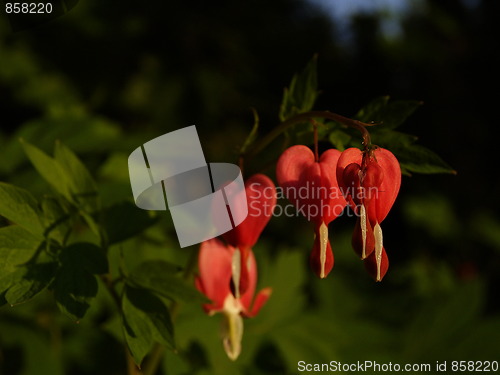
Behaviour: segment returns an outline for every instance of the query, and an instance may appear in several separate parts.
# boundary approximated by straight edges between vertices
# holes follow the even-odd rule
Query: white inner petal
[[[374,234],[375,246],[375,255],[377,267],[377,276],[376,280],[379,281],[381,280],[381,276],[380,272],[382,257],[383,243],[383,239],[382,230],[379,224],[377,222],[373,229]]]
[[[320,277],[322,278],[326,277],[325,272],[326,254],[328,241],[328,229],[327,225],[323,222],[320,227],[319,229],[320,239],[319,237],[320,245],[320,256],[321,268]]]
[[[367,236],[366,225],[366,210],[363,204],[360,207],[360,220],[362,239],[362,255],[361,259],[365,259],[366,257],[366,240]]]
[[[241,343],[243,335],[244,327],[243,320],[240,314],[240,309],[235,306],[232,306],[227,309],[228,310],[224,309],[223,332],[223,343],[224,349],[226,353],[231,360],[236,360],[241,352]]]
[[[240,294],[239,289],[241,273],[241,253],[240,251],[237,247],[232,256],[232,279],[235,289],[235,296],[236,298],[240,298]]]

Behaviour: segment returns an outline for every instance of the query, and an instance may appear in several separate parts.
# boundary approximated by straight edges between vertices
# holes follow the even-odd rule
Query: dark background
[[[383,10],[354,12],[349,19],[332,19],[326,9],[298,0],[147,2],[82,0],[66,15],[21,31],[13,32],[5,15],[0,17],[0,179],[44,193],[16,142],[20,135],[49,152],[56,137],[62,139],[80,155],[104,186],[115,178],[123,183],[121,197],[128,198],[126,170],[109,172],[102,167],[113,155],[120,159],[144,141],[178,128],[196,123],[208,161],[237,162],[237,151],[253,123],[251,107],[259,111],[261,136],[278,123],[278,112],[283,90],[294,73],[302,69],[314,54],[318,54],[319,88],[323,91],[315,107],[350,116],[372,99],[384,94],[396,99],[417,99],[425,103],[399,130],[419,136],[419,142],[435,151],[459,173],[455,175],[417,175],[403,178],[400,196],[383,226],[386,246],[392,263],[383,284],[372,286],[370,278],[341,265],[342,258],[354,258],[347,240],[334,251],[341,254],[331,277],[351,285],[350,299],[364,301],[352,323],[373,319],[388,328],[374,334],[373,342],[385,331],[378,358],[392,359],[390,354],[405,343],[398,335],[412,325],[414,331],[430,329],[429,336],[415,336],[412,342],[420,342],[394,356],[407,362],[456,355],[452,360],[493,359],[491,355],[500,325],[498,297],[500,235],[497,118],[500,51],[498,32],[499,1],[409,0],[406,11]],[[280,246],[297,247],[307,257],[309,237],[296,244],[306,231],[305,221],[298,217],[286,224],[284,220],[273,220],[256,252],[258,257],[278,257]],[[283,346],[270,339],[247,361],[246,374],[293,371]],[[341,305],[344,295],[335,296],[335,280],[327,294],[308,273],[299,289],[306,300],[302,307],[325,325],[328,306],[317,301],[334,297]],[[338,358],[367,359],[363,353],[364,339],[361,333],[358,340],[347,340],[346,353],[325,350],[327,360]],[[335,223],[339,237],[349,238],[353,222]],[[187,364],[204,347],[189,346]],[[1,360],[4,367],[18,369],[4,353]],[[389,21],[398,26],[393,33],[384,31],[383,24]],[[0,346],[18,349],[0,334]],[[429,328],[424,321],[437,325],[450,324],[447,329]],[[467,307],[476,303],[478,307],[467,316]],[[349,1],[331,1],[334,8]],[[290,227],[303,229],[290,236]],[[455,353],[450,347],[466,343]],[[436,348],[432,356],[423,348]],[[343,339],[331,337],[340,347]],[[201,369],[211,367],[202,361]]]

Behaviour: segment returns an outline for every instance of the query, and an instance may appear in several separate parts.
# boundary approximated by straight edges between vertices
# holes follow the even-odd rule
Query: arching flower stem
[[[272,142],[276,138],[290,127],[299,123],[307,123],[312,119],[319,118],[331,120],[339,123],[347,127],[350,127],[360,131],[362,136],[364,149],[365,151],[371,149],[371,137],[366,127],[376,125],[376,123],[364,123],[360,121],[348,118],[338,114],[328,111],[311,111],[299,114],[298,114],[288,119],[281,123],[259,141],[255,143],[251,149],[240,156],[240,160],[253,157],[260,152]]]

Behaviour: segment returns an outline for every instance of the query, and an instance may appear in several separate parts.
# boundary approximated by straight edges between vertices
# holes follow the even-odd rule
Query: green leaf
[[[371,133],[371,137],[372,143],[377,145],[388,149],[401,148],[409,146],[413,144],[418,138],[416,136],[392,130],[388,130],[382,129],[383,130],[374,129]]]
[[[75,154],[67,147],[60,142],[55,142],[54,159],[61,167],[67,179],[71,193],[71,200],[76,203],[78,207],[82,208],[84,211],[91,212],[95,211],[98,207],[97,187],[95,182],[88,170]]]
[[[429,149],[423,146],[415,144],[391,150],[398,159],[403,170],[410,172],[428,174],[446,173],[451,174],[456,174],[457,172],[438,155]]]
[[[300,74],[295,74],[288,88],[285,88],[279,115],[280,120],[284,121],[296,114],[306,112],[312,109],[319,93],[317,90],[317,56],[315,55]]]
[[[58,192],[64,196],[69,200],[71,200],[71,194],[68,179],[60,164],[51,157],[38,148],[21,139],[21,143],[26,154],[33,165],[42,178],[54,188]]]
[[[54,295],[58,306],[61,311],[71,319],[77,321],[83,318],[90,305],[92,299],[97,295],[98,285],[96,278],[78,265],[73,263],[65,263],[60,268],[53,283]]]
[[[127,281],[129,285],[147,289],[156,294],[174,300],[179,300],[187,302],[204,303],[210,302],[191,285],[187,284],[184,280],[175,274],[180,269],[176,266],[162,260],[152,260],[141,263],[138,267],[134,269]]]
[[[6,183],[0,182],[0,215],[17,224],[25,228],[33,234],[43,238],[44,229],[40,218],[42,214],[38,202],[32,194],[26,190]]]
[[[0,228],[0,294],[2,294],[15,284],[19,282],[23,276],[22,267],[33,258],[40,246],[40,239],[36,237],[22,227],[15,225]],[[1,304],[8,302],[4,300]]]
[[[380,116],[389,101],[390,97],[388,96],[382,96],[374,99],[366,105],[356,114],[355,118],[362,122],[369,123],[373,121],[380,121]]]
[[[100,226],[96,221],[93,216],[81,210],[80,214],[81,216],[87,224],[91,231],[102,241],[102,236],[103,234],[101,233]]]
[[[137,313],[135,308],[129,301],[124,298],[122,301],[123,319],[123,331],[127,345],[135,363],[140,366],[144,358],[152,348],[153,340],[151,331],[150,331],[148,322],[142,319],[142,315]]]
[[[124,328],[125,338],[131,352],[137,365],[140,365],[144,357],[149,351],[153,340],[171,349],[175,349],[173,325],[171,321],[170,314],[167,308],[161,300],[153,294],[143,289],[138,289],[127,286],[122,299],[122,307],[124,322]]]
[[[409,175],[413,173],[433,174],[434,173],[447,173],[456,174],[456,171],[438,155],[429,149],[414,142],[418,139],[416,136],[384,128],[376,128],[371,133],[372,143],[390,150],[397,158],[400,164],[403,173]]]
[[[58,192],[71,202],[84,211],[89,212],[94,212],[98,207],[98,203],[97,188],[95,182],[86,167],[70,149],[57,140],[54,151],[54,158],[52,158],[36,147],[22,140],[22,145],[26,154],[40,175]]]
[[[9,141],[0,150],[0,171],[6,174],[11,173],[25,161],[25,153],[18,140],[21,138],[31,143],[36,143],[37,147],[43,150],[50,150],[57,139],[61,140],[77,154],[88,153],[102,153],[123,144],[115,141],[120,137],[121,130],[118,125],[105,118],[83,112],[80,105],[78,110],[65,108],[65,110],[57,113],[52,112],[44,116],[28,121],[18,128]],[[59,98],[53,96],[49,101],[61,104]],[[37,90],[30,90],[33,92],[38,91],[37,95],[42,94]],[[21,78],[26,73],[20,73]]]
[[[45,231],[46,236],[55,240],[59,243],[63,243],[72,228],[71,223],[71,215],[61,203],[60,200],[50,197],[45,197],[42,201],[42,207]]]
[[[398,127],[405,122],[407,118],[411,116],[415,111],[417,109],[422,105],[422,101],[408,100],[398,100],[396,101],[391,101],[387,106],[381,120],[383,122],[382,126],[386,129],[393,129]]]
[[[16,267],[28,262],[35,254],[41,242],[39,238],[33,235],[22,227],[15,225],[0,228],[0,277],[16,269]]]
[[[53,285],[54,293],[57,303],[61,311],[73,320],[78,320],[83,318],[98,290],[98,284],[94,275],[108,272],[108,264],[106,256],[103,250],[97,246],[91,243],[79,242],[71,245],[64,249],[60,255],[61,266],[58,271]]]
[[[373,122],[382,124],[376,126],[386,129],[395,129],[405,122],[408,117],[419,107],[422,105],[422,101],[410,100],[398,100],[390,101],[388,96],[384,96],[375,99],[365,106],[356,114],[355,118],[363,122],[368,123]]]
[[[108,236],[108,243],[112,244],[123,241],[127,239],[135,236],[143,231],[157,222],[156,218],[150,216],[148,211],[140,209],[131,202],[129,201],[124,201],[113,205],[104,209],[102,218],[103,218],[102,224]]]
[[[11,274],[11,280],[13,283],[9,289],[5,292],[5,300],[12,305],[23,303],[34,297],[46,288],[52,281],[57,269],[57,264],[52,257],[47,254],[47,252],[42,250],[43,251],[39,251],[38,255],[26,264],[21,266]]]
[[[63,264],[69,264],[71,263],[77,265],[89,273],[95,275],[107,273],[109,267],[106,255],[103,249],[93,243],[85,242],[78,242],[70,245],[61,251],[60,259]]]

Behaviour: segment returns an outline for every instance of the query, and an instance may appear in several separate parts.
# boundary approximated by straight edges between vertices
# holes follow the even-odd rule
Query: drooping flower
[[[328,224],[341,214],[347,203],[339,190],[335,170],[340,154],[338,150],[332,149],[325,151],[317,161],[314,154],[308,147],[301,145],[296,145],[285,150],[277,162],[276,175],[279,185],[283,188],[285,196],[308,220],[313,222],[315,237],[310,259],[311,266],[318,277],[322,278],[326,277],[333,267],[334,259],[328,236]]]
[[[272,216],[274,208],[276,204],[276,189],[274,184],[270,178],[262,174],[256,174],[245,180],[245,191],[247,204],[248,214],[244,221],[233,229],[223,234],[223,237],[229,245],[232,245],[240,255],[241,260],[239,268],[239,272],[235,272],[234,278],[236,287],[240,293],[244,293],[248,286],[248,278],[247,261],[252,248],[256,243],[260,235]]]
[[[336,172],[339,185],[346,199],[357,215],[357,220],[352,239],[352,244],[355,251],[365,262],[366,269],[376,281],[381,281],[388,269],[388,258],[383,243],[382,231],[380,224],[386,217],[395,201],[401,184],[401,171],[399,163],[394,155],[388,150],[381,148],[363,152],[356,148],[349,148],[342,153],[338,161]]]
[[[266,302],[273,291],[269,288],[265,288],[258,292],[254,299],[257,282],[257,266],[253,252],[249,249],[247,258],[248,284],[246,291],[237,296],[232,287],[234,265],[240,261],[237,250],[230,245],[226,245],[216,238],[201,243],[198,260],[199,275],[195,280],[195,284],[198,290],[213,302],[202,306],[209,316],[221,312],[224,318],[223,346],[229,358],[235,360],[241,352],[241,343],[243,332],[243,317],[247,318],[254,317]]]

